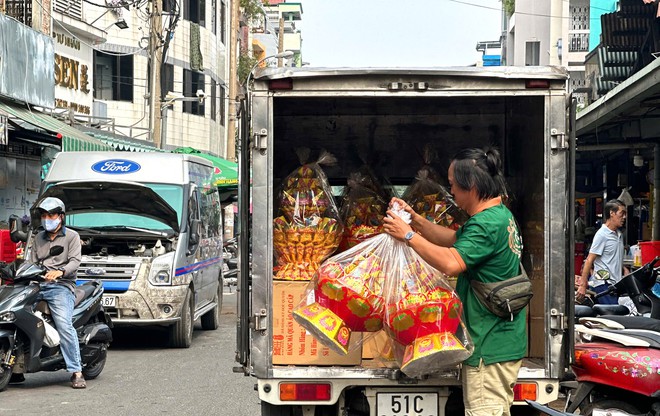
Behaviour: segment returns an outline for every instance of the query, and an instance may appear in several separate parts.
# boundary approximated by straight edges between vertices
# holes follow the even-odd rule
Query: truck
[[[161,153],[78,152],[61,152],[56,155],[41,186],[38,201],[46,197],[57,197],[65,203],[66,211],[65,224],[79,233],[82,247],[82,258],[77,277],[78,285],[91,280],[101,280],[104,288],[103,305],[115,326],[159,326],[168,328],[170,345],[179,349],[191,346],[195,321],[200,318],[202,329],[217,330],[222,306],[223,287],[222,274],[222,237],[220,203],[217,188],[212,185],[213,165],[207,160],[196,155]],[[29,252],[33,234],[39,228],[40,218],[33,216],[27,236]]]
[[[575,150],[573,130],[574,104],[567,90],[567,71],[558,67],[455,67],[449,68],[267,68],[257,71],[241,108],[239,178],[239,267],[236,371],[255,378],[262,416],[287,415],[345,415],[394,416],[421,414],[432,416],[463,414],[459,367],[420,378],[407,378],[401,370],[380,360],[373,344],[366,340],[356,354],[334,355],[291,319],[291,311],[304,295],[308,282],[274,280],[273,221],[277,214],[277,188],[298,163],[293,149],[300,147],[327,151],[336,156],[337,165],[323,168],[335,196],[339,196],[348,176],[364,162],[354,156],[358,151],[377,156],[378,169],[399,192],[412,183],[421,164],[419,155],[425,146],[433,145],[440,155],[435,167],[444,177],[451,157],[461,148],[496,146],[502,155],[505,178],[511,191],[510,207],[521,228],[523,244],[522,262],[533,284],[534,295],[527,311],[529,346],[516,384],[514,405],[523,405],[525,398],[547,404],[559,398],[559,385],[572,358],[573,292],[573,184]]]

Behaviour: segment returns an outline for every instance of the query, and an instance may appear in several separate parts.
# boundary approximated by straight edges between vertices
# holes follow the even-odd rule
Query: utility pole
[[[279,21],[278,42],[278,53],[280,53],[284,52],[284,19],[280,13]],[[280,67],[284,66],[283,65],[283,58],[278,58],[278,62],[277,66]]]
[[[236,126],[238,107],[238,92],[237,73],[238,49],[237,34],[239,25],[240,13],[240,0],[231,0],[230,5],[231,9],[230,13],[229,44],[229,74],[228,97],[228,120],[226,133],[227,137],[226,146],[226,159],[232,161],[236,160],[235,143],[237,129]]]
[[[149,48],[150,79],[149,104],[149,133],[155,148],[162,148],[163,144],[161,141],[161,94],[160,77],[162,62],[161,35],[162,25],[162,16],[158,1],[151,0]]]

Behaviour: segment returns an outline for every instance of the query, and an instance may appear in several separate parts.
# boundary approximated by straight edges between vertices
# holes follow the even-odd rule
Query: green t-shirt
[[[522,243],[518,228],[511,212],[504,205],[500,204],[478,213],[469,219],[457,232],[454,246],[467,266],[467,270],[459,275],[456,290],[463,304],[466,325],[475,347],[473,354],[465,363],[477,367],[481,358],[486,365],[501,362],[519,360],[527,354],[526,308],[517,314],[512,321],[498,317],[486,309],[475,296],[470,284],[470,278],[485,282],[503,281],[520,273],[519,267],[522,248]]]

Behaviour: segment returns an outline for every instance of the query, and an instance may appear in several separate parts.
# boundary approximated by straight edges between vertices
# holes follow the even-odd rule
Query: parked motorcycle
[[[47,270],[43,265],[24,262],[17,266],[18,262],[0,269],[6,284],[0,287],[0,392],[6,388],[14,371],[21,373],[32,373],[40,371],[54,371],[67,368],[59,347],[59,338],[45,301],[35,302],[40,289],[39,282],[45,281],[43,276]],[[107,349],[112,339],[110,317],[104,312],[101,302],[103,288],[100,281],[91,281],[77,287],[75,291],[76,298],[73,314],[73,324],[78,334],[82,364],[82,373],[86,379],[94,379],[101,373],[105,365]],[[53,246],[50,252],[50,256],[62,254],[63,246]]]
[[[230,288],[237,285],[238,269],[238,247],[236,237],[228,240],[223,243],[223,280]]]
[[[572,416],[574,413],[567,413],[567,412],[554,409],[531,400],[525,399],[529,406],[533,408],[537,413],[533,414],[539,414],[551,416]],[[607,409],[594,409],[592,416],[638,416],[620,410],[620,409],[609,408]],[[651,413],[647,415],[653,415]]]
[[[620,296],[629,296],[635,305],[640,316],[630,316],[608,315],[581,318],[575,329],[578,335],[572,369],[576,380],[562,383],[562,387],[568,390],[566,412],[571,413],[578,411],[582,415],[651,415],[660,416],[660,299],[651,291],[657,281],[659,273],[655,266],[660,262],[660,256],[656,258],[639,269],[625,276],[618,282],[598,296],[613,295]]]

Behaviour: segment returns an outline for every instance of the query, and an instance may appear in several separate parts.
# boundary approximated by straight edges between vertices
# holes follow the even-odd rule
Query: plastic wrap
[[[390,196],[378,183],[375,177],[366,168],[361,171],[352,173],[349,177],[341,201],[340,216],[344,225],[344,234],[338,250],[344,251],[353,247],[361,242],[382,233],[382,219],[386,212]]]
[[[467,220],[468,216],[464,211],[457,207],[451,195],[444,186],[440,184],[439,176],[436,171],[431,165],[433,158],[433,152],[428,146],[424,152],[424,165],[419,169],[414,181],[407,189],[402,198],[419,214],[425,217],[430,221],[455,230]]]
[[[329,183],[320,165],[331,165],[337,160],[324,150],[316,162],[306,163],[309,153],[309,149],[302,149],[298,153],[302,165],[290,174],[284,181],[279,192],[279,215],[274,219],[273,228],[274,247],[276,256],[275,278],[283,280],[311,280],[320,264],[338,248],[343,231],[343,226],[339,218],[339,213],[333,197]]]
[[[347,251],[331,257],[322,264],[308,289],[308,296],[293,312],[294,319],[324,344],[343,354],[348,353],[351,334],[355,331],[374,333],[382,328],[392,341],[394,356],[401,370],[410,377],[417,377],[453,367],[470,356],[473,350],[473,346],[463,322],[461,301],[441,273],[426,263],[412,248],[386,234],[381,234],[359,244]],[[408,214],[399,210],[402,218]]]
[[[390,261],[384,294],[385,305],[384,328],[393,341],[395,357],[404,373],[411,377],[417,377],[453,367],[470,356],[473,350],[473,346],[463,322],[462,303],[443,275],[418,256],[416,252],[403,243],[396,241]]]
[[[385,234],[381,234],[338,254],[325,261],[318,270],[308,289],[308,296],[293,312],[294,319],[324,344],[343,354],[348,354],[351,333],[355,331],[376,332],[382,329],[384,312],[383,289],[385,274],[382,266],[394,240]],[[353,343],[355,347],[362,345]]]

